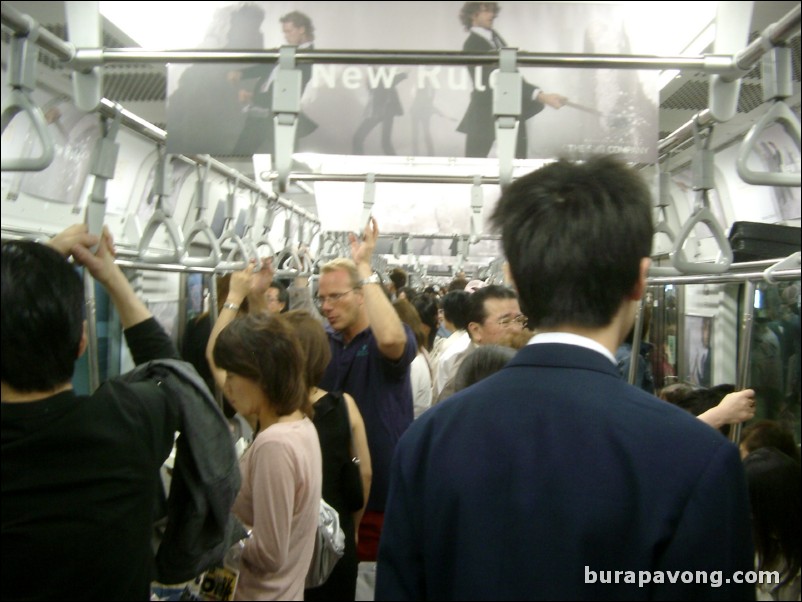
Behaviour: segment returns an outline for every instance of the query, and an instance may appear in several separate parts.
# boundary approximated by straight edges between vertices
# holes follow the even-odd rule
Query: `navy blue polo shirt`
[[[396,443],[413,420],[413,399],[410,381],[410,366],[417,353],[417,345],[411,329],[404,323],[407,341],[401,358],[393,362],[380,353],[376,339],[369,327],[355,336],[347,345],[344,341],[342,334],[326,326],[332,354],[332,358],[319,385],[324,390],[346,392],[354,398],[364,420],[371,457],[373,480],[366,509],[383,513],[388,492],[390,465]]]

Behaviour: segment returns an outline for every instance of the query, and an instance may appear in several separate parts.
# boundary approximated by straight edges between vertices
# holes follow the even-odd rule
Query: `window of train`
[[[800,442],[800,281],[789,281],[773,284],[763,281],[756,284],[747,372],[742,378],[738,372],[744,320],[743,296],[745,284],[694,284],[650,286],[646,300],[651,315],[644,319],[643,340],[649,343],[649,360],[657,390],[675,382],[685,382],[697,387],[730,384],[737,386],[741,380],[756,391],[757,410],[754,420],[770,419],[781,422],[795,433],[796,441]]]
[[[768,419],[781,422],[794,432],[797,443],[800,443],[800,281],[775,283],[762,282],[757,285],[753,311],[753,326],[751,338],[749,361],[748,386],[755,389],[757,402],[755,420]]]
[[[642,340],[649,342],[649,357],[656,390],[678,381],[677,360],[677,334],[678,314],[677,287],[670,285],[649,287],[647,293],[642,335]]]

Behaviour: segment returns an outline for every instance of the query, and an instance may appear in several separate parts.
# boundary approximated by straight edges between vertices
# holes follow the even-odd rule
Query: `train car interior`
[[[461,2],[356,3],[347,15],[327,2],[2,2],[2,238],[47,239],[71,223],[86,222],[94,233],[108,224],[118,248],[118,261],[176,342],[193,316],[216,307],[215,277],[243,267],[249,259],[271,257],[282,282],[306,276],[314,288],[321,263],[349,253],[348,232],[360,232],[372,215],[381,229],[374,267],[384,277],[395,266],[407,270],[412,288],[445,287],[457,274],[495,284],[505,281],[499,236],[487,226],[500,191],[514,179],[560,157],[576,158],[599,153],[617,153],[639,169],[653,188],[655,234],[648,291],[636,323],[635,338],[648,343],[657,387],[685,381],[701,387],[724,383],[758,391],[757,417],[783,421],[800,441],[800,2],[502,2],[496,25],[508,38],[499,48],[489,151],[466,153],[460,123],[487,57],[461,52],[465,32],[457,19]],[[91,344],[76,386],[88,391],[132,366],[117,320],[101,290],[92,289]],[[559,111],[549,106],[530,120],[522,118],[520,96],[513,102],[521,74],[561,97]],[[314,17],[314,35],[295,40],[281,16],[297,10]],[[711,371],[701,375],[693,360],[703,346],[712,356]],[[518,147],[520,128],[529,135],[522,153]],[[272,104],[258,106],[269,90]]]

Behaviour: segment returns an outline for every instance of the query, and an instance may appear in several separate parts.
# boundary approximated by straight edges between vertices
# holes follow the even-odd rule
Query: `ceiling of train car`
[[[165,66],[149,65],[106,65],[104,69],[104,96],[143,118],[165,129],[167,70]],[[690,120],[694,115],[708,107],[708,76],[702,72],[684,71],[664,86],[660,93],[659,118],[659,138],[662,139]],[[755,119],[749,114],[763,102],[759,67],[755,67],[742,81],[737,117],[717,127],[717,136],[724,140],[739,136],[749,128]],[[13,2],[4,2],[31,16],[53,33],[66,39],[66,32],[63,2]],[[777,2],[756,2],[751,27],[751,39],[755,38],[769,25],[786,15],[798,2],[793,0]],[[43,51],[40,55],[40,77],[56,91],[69,94],[68,68]],[[793,94],[788,103],[796,113],[800,113],[800,37],[798,32],[791,41],[793,60]],[[104,46],[110,48],[133,47],[138,45],[114,24],[104,19]],[[216,157],[253,179],[253,165],[250,157]],[[300,194],[293,200],[311,212],[316,213],[315,200],[308,195]],[[712,52],[712,45],[701,52]]]

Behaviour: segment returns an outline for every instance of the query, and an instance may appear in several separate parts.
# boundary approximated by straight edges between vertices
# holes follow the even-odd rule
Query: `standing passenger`
[[[26,240],[2,243],[2,533],[3,599],[24,599],[147,600],[152,579],[172,584],[192,579],[223,557],[227,547],[229,511],[240,482],[227,423],[200,377],[189,364],[177,361],[178,353],[170,338],[136,294],[115,261],[111,237],[105,227],[101,238],[89,234],[85,225],[71,226],[44,245]],[[72,255],[107,291],[118,313],[137,369],[109,381],[90,395],[77,395],[71,383],[76,361],[87,348],[83,282],[65,256]],[[164,502],[160,469],[173,448],[174,434],[186,428],[178,440],[165,536],[155,557],[151,547],[153,525]]]
[[[320,384],[324,390],[346,392],[354,398],[365,422],[373,470],[373,479],[366,510],[359,526],[358,556],[361,562],[357,597],[372,596],[375,562],[389,483],[390,462],[398,440],[413,420],[412,392],[410,382],[410,366],[416,355],[416,341],[410,329],[402,323],[383,288],[380,277],[371,270],[371,258],[379,233],[376,222],[372,217],[360,240],[354,234],[350,235],[352,260],[336,259],[322,266],[316,303],[328,322],[327,330],[332,353],[332,359]]]
[[[433,388],[433,399],[437,399],[445,386],[452,379],[458,367],[454,358],[464,353],[470,347],[471,339],[467,331],[468,324],[469,294],[463,290],[454,290],[449,292],[442,298],[443,318],[444,326],[451,334],[435,343],[431,356],[431,360],[434,367]]]
[[[311,404],[305,378],[305,359],[298,339],[282,316],[257,313],[236,319],[239,306],[246,297],[254,279],[252,263],[246,270],[233,273],[228,298],[212,331],[207,349],[215,379],[224,382],[224,392],[241,416],[257,418],[257,434],[240,461],[242,487],[233,506],[234,513],[252,530],[243,550],[235,600],[303,600],[306,576],[312,559],[318,522],[322,477],[321,452],[317,432],[309,417]]]
[[[754,599],[754,586],[731,579],[736,572],[754,569],[746,485],[736,446],[695,418],[622,380],[613,354],[630,329],[645,288],[653,232],[650,191],[637,172],[609,156],[580,163],[558,161],[515,181],[503,194],[491,218],[500,233],[523,310],[537,334],[504,368],[429,410],[411,425],[396,448],[377,572],[377,600],[554,599]]]
[[[306,380],[310,390],[310,398],[314,406],[314,423],[320,439],[323,463],[323,498],[338,512],[341,526],[345,535],[345,551],[323,585],[305,590],[304,599],[308,601],[339,600],[355,600],[357,572],[356,539],[356,526],[360,522],[370,489],[371,477],[371,464],[364,424],[360,413],[352,397],[347,394],[326,391],[316,386],[330,361],[331,355],[327,334],[319,321],[308,312],[301,310],[290,310],[285,317],[298,337],[306,359]]]
[[[504,344],[513,334],[522,332],[527,321],[525,316],[521,314],[517,295],[511,288],[501,285],[487,285],[476,288],[469,296],[467,302],[467,330],[469,342],[466,348],[457,354],[442,358],[437,370],[441,381],[444,374],[450,374],[439,393],[435,403],[439,403],[454,393],[456,373],[464,360],[480,346],[494,344]]]
[[[418,352],[411,365],[410,375],[413,398],[413,410],[415,419],[432,405],[432,369],[425,345],[425,334],[422,321],[414,305],[406,299],[402,298],[393,302],[393,306],[402,321],[412,329],[416,339]]]
[[[802,487],[799,462],[774,447],[762,447],[747,455],[743,461],[748,483],[752,514],[752,526],[756,550],[756,569],[760,571],[776,571],[780,576],[776,583],[757,583],[757,600],[799,600],[801,589],[800,568],[802,564]]]

